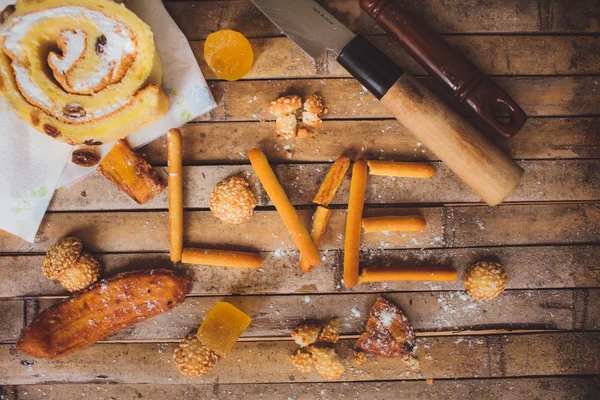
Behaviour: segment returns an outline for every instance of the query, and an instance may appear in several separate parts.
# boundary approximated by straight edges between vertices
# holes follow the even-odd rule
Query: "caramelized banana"
[[[38,358],[55,359],[90,345],[128,327],[172,309],[184,301],[188,283],[186,279],[168,270],[159,269],[144,271],[136,271],[119,274],[109,279],[100,281],[66,300],[45,310],[35,318],[22,334],[17,344],[17,349]]]

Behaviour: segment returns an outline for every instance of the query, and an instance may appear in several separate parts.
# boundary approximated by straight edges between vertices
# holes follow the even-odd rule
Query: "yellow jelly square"
[[[251,318],[247,315],[229,303],[223,302],[218,302],[207,314],[197,333],[198,340],[218,354],[220,356],[224,356],[230,352],[235,346],[238,339],[251,323]]]

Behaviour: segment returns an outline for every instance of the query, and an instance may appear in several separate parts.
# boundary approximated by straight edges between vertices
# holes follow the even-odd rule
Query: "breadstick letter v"
[[[367,161],[360,159],[355,162],[353,167],[347,218],[346,227],[344,253],[344,282],[347,287],[352,288],[358,284],[359,278],[359,250],[360,250],[362,227],[361,227],[368,171],[367,170]]]
[[[170,129],[167,135],[168,159],[168,180],[169,194],[168,198],[169,218],[169,228],[170,258],[172,262],[180,262],[183,249],[183,200],[182,177],[182,137],[181,132],[177,129]]]

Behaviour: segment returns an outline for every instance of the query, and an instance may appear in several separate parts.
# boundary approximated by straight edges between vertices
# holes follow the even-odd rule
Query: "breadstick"
[[[373,161],[368,161],[369,171],[370,175],[391,176],[398,177],[421,178],[429,179],[435,174],[435,170],[432,165],[425,163],[395,162]]]
[[[318,206],[313,216],[311,230],[310,234],[312,239],[317,247],[319,246],[326,229],[332,211],[327,208],[322,206]],[[300,268],[302,272],[308,272],[315,266],[307,262],[306,258],[302,256],[300,260]]]
[[[361,282],[376,282],[399,281],[447,282],[454,281],[457,279],[457,274],[456,270],[450,268],[436,267],[408,268],[395,268],[364,268],[359,280]]]
[[[341,156],[334,162],[320,187],[318,192],[312,202],[320,205],[326,207],[331,203],[350,165],[349,157]]]
[[[228,267],[248,268],[253,269],[259,268],[261,266],[263,259],[259,254],[243,252],[219,250],[203,249],[187,248],[183,250],[182,257],[182,263],[187,264],[193,264],[212,265]]]
[[[297,213],[277,179],[264,154],[260,149],[254,149],[249,152],[249,159],[254,170],[285,224],[301,254],[306,258],[307,262],[313,265],[317,265],[319,261],[319,255],[318,250],[308,231],[300,219]]]
[[[346,225],[344,253],[344,282],[347,287],[352,288],[358,284],[359,278],[359,253],[361,241],[361,226],[364,204],[367,179],[367,161],[360,159],[355,161],[353,168],[348,207],[348,212]]]
[[[180,262],[183,248],[183,200],[182,177],[182,136],[180,130],[176,129],[170,129],[167,135],[168,157],[168,180],[169,194],[168,198],[169,218],[169,226],[170,258],[172,262]]]
[[[420,231],[426,228],[426,220],[420,216],[384,216],[380,217],[363,218],[362,225],[365,232],[369,233],[385,231]]]

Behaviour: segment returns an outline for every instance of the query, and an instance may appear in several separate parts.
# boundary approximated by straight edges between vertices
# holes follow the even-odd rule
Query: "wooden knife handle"
[[[455,111],[437,98],[433,94],[400,68],[388,57],[363,37],[357,35],[343,50],[337,60],[343,66],[371,92],[377,97],[386,108],[424,144],[432,151],[488,204],[495,205],[501,202],[517,185],[524,171],[513,161],[467,122]]]
[[[474,112],[475,117],[487,130],[491,130],[507,138],[514,136],[523,126],[527,119],[527,115],[511,97],[499,86],[488,77],[483,74],[476,66],[415,15],[404,2],[392,0],[360,0],[360,6],[369,15],[394,39],[448,92],[466,109]],[[504,110],[509,117],[508,121],[499,120],[498,110]]]
[[[426,88],[419,83],[411,76],[405,72],[379,101],[426,146],[442,160],[447,166],[479,195],[488,205],[496,205],[509,195],[518,184],[523,173],[523,169],[477,131],[456,112],[437,98]]]

